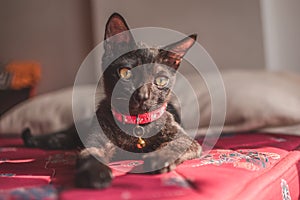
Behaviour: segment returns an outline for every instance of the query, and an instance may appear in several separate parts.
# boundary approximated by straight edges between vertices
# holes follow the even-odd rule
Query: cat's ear
[[[176,54],[181,57],[183,57],[186,53],[193,45],[196,40],[197,36],[196,34],[193,34],[179,41],[169,45],[164,48],[166,50]]]
[[[197,34],[193,34],[179,41],[166,46],[166,47],[163,48],[163,56],[166,58],[164,58],[168,65],[173,67],[176,71],[179,66],[181,62],[182,59],[187,52],[193,45],[195,42],[197,38]]]
[[[113,50],[114,48],[118,48],[118,46],[122,45],[122,46],[126,45],[130,48],[132,48],[135,43],[134,39],[125,20],[124,19],[120,14],[116,13],[115,13],[110,16],[106,25],[105,34],[105,38],[104,36],[105,42],[104,44],[105,50]]]

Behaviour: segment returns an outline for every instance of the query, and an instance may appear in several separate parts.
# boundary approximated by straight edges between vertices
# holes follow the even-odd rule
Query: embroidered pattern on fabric
[[[70,165],[74,165],[76,160],[76,154],[73,152],[67,152],[63,153],[55,154],[49,156],[48,158],[48,162],[52,164],[57,164]]]
[[[48,185],[46,186],[37,187],[33,188],[19,188],[11,190],[1,192],[0,195],[0,199],[2,200],[21,199],[29,199],[48,200],[54,200],[58,199],[58,193],[54,186]]]
[[[0,177],[12,177],[16,175],[17,174],[9,173],[2,173],[1,172]]]
[[[290,192],[289,191],[289,187],[287,183],[284,179],[281,179],[281,183],[282,197],[283,200],[291,200]]]
[[[276,160],[280,159],[280,155],[276,154],[277,153],[265,152],[260,152],[253,150],[241,150],[237,151],[229,150],[215,150],[206,155],[200,159],[200,163],[192,166],[195,167],[211,164],[218,166],[225,164],[232,164],[234,167],[246,169],[252,171],[257,171],[266,168],[270,165]]]

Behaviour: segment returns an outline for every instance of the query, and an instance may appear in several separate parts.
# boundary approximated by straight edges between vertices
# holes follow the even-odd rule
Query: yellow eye
[[[130,79],[132,75],[131,70],[127,68],[122,68],[120,69],[119,70],[119,74],[121,78],[126,79]]]
[[[169,81],[170,80],[166,77],[164,76],[160,76],[155,78],[155,83],[158,87],[162,88],[166,86],[167,86],[167,85]]]

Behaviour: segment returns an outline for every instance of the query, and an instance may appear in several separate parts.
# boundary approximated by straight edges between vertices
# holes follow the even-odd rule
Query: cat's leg
[[[179,124],[181,124],[181,120],[180,113],[176,107],[171,103],[170,102],[167,106],[167,111],[171,113],[173,116],[175,121]]]
[[[144,156],[144,171],[151,174],[161,173],[165,173],[174,170],[176,166],[185,161],[188,160],[200,157],[202,150],[201,145],[196,141],[192,139],[186,135],[183,135],[167,143],[162,144],[158,151],[149,153]]]
[[[31,133],[30,129],[25,129],[22,133],[22,138],[26,147],[38,148],[47,149],[72,149],[83,146],[82,145],[82,143],[78,135],[76,129],[74,124],[73,126],[66,130],[50,134],[34,136]]]
[[[181,125],[181,115],[180,116],[181,112],[180,103],[178,97],[174,94],[175,93],[171,91],[171,96],[170,101],[167,106],[167,109],[166,110],[172,114],[174,118],[175,121],[183,127],[184,127],[182,123]]]
[[[76,186],[82,188],[96,188],[98,189],[107,187],[110,185],[113,178],[111,169],[108,166],[108,164],[115,152],[115,147],[109,141],[104,147],[100,148],[92,147],[84,149],[80,154],[77,160],[76,168],[75,183]]]

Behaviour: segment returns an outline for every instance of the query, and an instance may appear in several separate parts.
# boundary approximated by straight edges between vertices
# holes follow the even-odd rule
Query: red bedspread
[[[142,164],[142,161],[128,161],[111,163],[115,177],[111,187],[101,190],[76,189],[72,186],[76,154],[74,151],[46,151],[38,149],[24,148],[20,139],[0,138],[0,199],[61,199],[65,200],[84,199],[150,199],[222,199],[253,199],[257,200],[278,199],[298,199],[299,195],[300,147],[300,137],[292,136],[251,133],[247,134],[227,135],[221,138],[213,150],[200,159],[191,160],[182,164],[174,171],[166,174],[156,175],[147,175],[127,174],[123,171],[129,171],[135,166]]]

